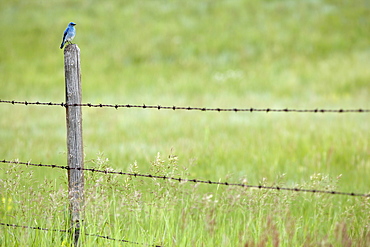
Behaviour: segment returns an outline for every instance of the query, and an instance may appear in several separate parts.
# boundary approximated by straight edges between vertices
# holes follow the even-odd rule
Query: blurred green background
[[[81,50],[83,102],[113,104],[141,104],[212,107],[330,109],[370,108],[370,48],[369,44],[370,2],[363,0],[342,1],[330,0],[284,1],[279,0],[167,1],[161,0],[143,1],[14,1],[2,0],[0,4],[0,28],[2,35],[0,42],[0,98],[4,100],[22,100],[46,102],[64,102],[64,83],[63,52],[59,47],[64,29],[71,20],[76,23],[77,34],[74,40]],[[88,162],[102,155],[109,159],[111,167],[124,170],[135,161],[145,170],[149,171],[150,163],[159,151],[164,156],[171,154],[178,155],[180,165],[189,169],[190,176],[215,180],[229,176],[237,178],[246,177],[250,183],[258,183],[263,177],[273,182],[279,174],[285,173],[289,185],[306,180],[313,173],[324,173],[335,177],[343,173],[342,190],[369,190],[369,114],[234,113],[163,111],[136,109],[93,109],[83,108],[86,166],[93,166]],[[16,159],[35,162],[65,164],[65,110],[61,107],[9,105],[0,104],[0,136],[1,142],[0,159]],[[40,168],[40,176],[55,176]]]
[[[0,100],[65,102],[63,51],[59,49],[64,30],[70,21],[77,23],[75,42],[81,51],[83,102],[88,103],[207,107],[215,108],[370,109],[370,1],[366,0],[226,0],[68,1],[42,0],[38,1],[1,0],[0,5]],[[110,168],[117,170],[224,182],[362,193],[370,193],[370,113],[314,113],[208,112],[137,109],[84,108],[83,121],[85,167]],[[369,199],[361,197],[246,189],[229,186],[217,186],[92,173],[86,172],[86,231],[142,243],[178,246],[261,246],[278,241],[284,246],[337,246],[362,245],[368,241]],[[65,170],[40,167],[27,167],[0,163],[0,216],[2,222],[61,229],[68,225],[67,175]],[[65,108],[58,106],[15,105],[0,103],[0,159],[47,164],[66,165],[66,137]],[[0,246],[67,246],[67,242],[55,232],[40,233],[32,230],[1,227],[0,232]],[[107,245],[107,240],[86,237],[82,242],[87,246]],[[119,242],[108,242],[113,246],[119,246]]]

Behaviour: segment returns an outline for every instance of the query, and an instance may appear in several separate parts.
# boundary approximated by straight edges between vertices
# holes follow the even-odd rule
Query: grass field
[[[137,104],[220,108],[365,109],[370,109],[370,3],[363,0],[342,1],[326,0],[286,1],[279,0],[162,1],[16,1],[2,0],[0,4],[0,86],[0,100],[64,102],[64,80],[63,53],[59,48],[63,31],[70,21],[77,22],[75,42],[81,50],[83,102],[111,104]],[[362,193],[370,193],[370,115],[366,113],[298,113],[198,112],[140,109],[101,109],[83,108],[85,167],[226,182]],[[86,206],[83,233],[97,234],[132,241],[127,243],[82,235],[83,246],[141,246],[134,243],[154,244],[162,246],[366,246],[370,244],[370,198],[242,188],[92,173],[85,172]],[[4,164],[0,164],[0,222],[55,229],[66,229],[68,225],[67,175],[65,170]],[[65,109],[57,106],[33,106],[0,104],[0,159],[59,165],[66,165]],[[0,226],[0,246],[71,246],[65,233]]]

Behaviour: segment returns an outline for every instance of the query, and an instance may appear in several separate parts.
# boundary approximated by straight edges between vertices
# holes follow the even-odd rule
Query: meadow
[[[83,102],[111,104],[136,104],[222,108],[370,109],[370,3],[362,0],[343,1],[325,0],[287,1],[278,0],[160,1],[12,1],[0,1],[0,28],[3,35],[0,41],[0,100],[63,102],[65,97],[63,51],[59,49],[63,31],[70,21],[77,23],[74,42],[80,47],[83,91]],[[85,167],[253,185],[275,186],[362,193],[370,193],[370,113],[300,113],[214,112],[131,109],[83,108],[83,123]],[[81,239],[82,246],[134,246],[149,245],[172,246],[367,246],[370,242],[370,198],[311,193],[255,189],[85,172],[85,213]],[[65,170],[0,163],[0,223],[59,229],[68,229],[68,199],[67,174]],[[59,106],[10,105],[0,103],[0,159],[49,164],[66,165],[65,109]],[[71,246],[66,233],[0,226],[0,246]],[[87,235],[83,233],[102,235],[131,242],[127,243]]]

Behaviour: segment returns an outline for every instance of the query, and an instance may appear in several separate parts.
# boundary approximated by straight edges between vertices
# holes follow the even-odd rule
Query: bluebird
[[[75,36],[76,32],[75,27],[73,27],[77,24],[73,22],[70,22],[67,27],[65,31],[64,30],[63,39],[60,48],[61,49],[63,48],[66,42],[71,43],[71,42]]]

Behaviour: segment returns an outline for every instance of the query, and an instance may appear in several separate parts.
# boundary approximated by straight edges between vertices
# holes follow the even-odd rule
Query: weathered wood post
[[[84,155],[83,148],[82,125],[82,113],[81,106],[73,106],[73,104],[81,104],[82,98],[80,63],[80,50],[76,44],[71,44],[66,47],[64,51],[65,76],[66,96],[66,115],[67,137],[67,160],[69,168],[68,171],[68,178],[70,206],[71,234],[75,246],[79,245],[78,244],[80,229],[83,218],[84,176],[83,171],[75,168],[84,168]]]

